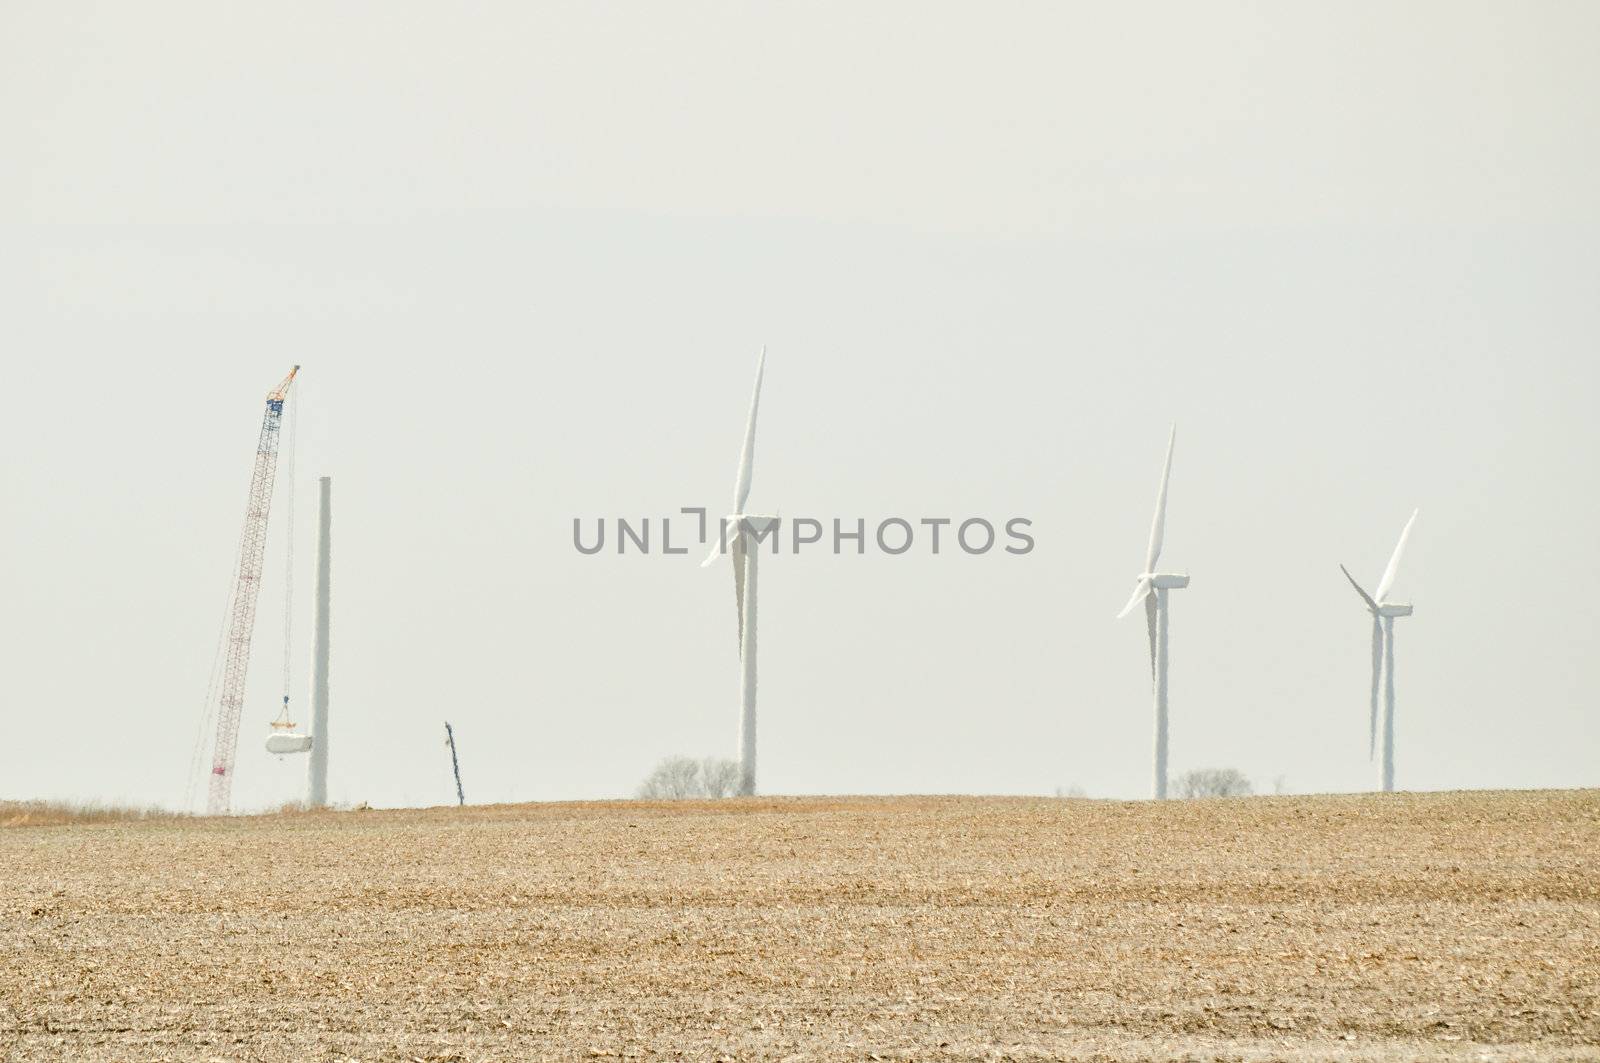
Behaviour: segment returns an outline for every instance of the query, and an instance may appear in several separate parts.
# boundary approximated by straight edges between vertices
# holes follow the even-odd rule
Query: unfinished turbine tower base
[[[319,496],[312,675],[312,699],[311,746],[308,767],[308,805],[313,808],[327,805],[328,727],[330,637],[331,513],[331,477],[319,478]]]

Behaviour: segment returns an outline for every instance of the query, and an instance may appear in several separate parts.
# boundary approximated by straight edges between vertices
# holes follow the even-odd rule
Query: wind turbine
[[[1379,717],[1378,708],[1380,680],[1384,689],[1382,788],[1385,793],[1394,791],[1394,618],[1412,615],[1413,605],[1390,603],[1387,598],[1397,575],[1399,563],[1418,512],[1414,511],[1403,530],[1374,595],[1369,595],[1341,563],[1341,569],[1372,615],[1372,669],[1369,720],[1369,760],[1375,753]]]
[[[1168,670],[1168,590],[1188,587],[1190,576],[1155,572],[1162,546],[1165,514],[1175,437],[1175,424],[1171,431],[1164,469],[1158,494],[1145,565],[1132,596],[1116,618],[1121,619],[1143,600],[1147,619],[1154,693],[1155,733],[1153,797],[1159,800],[1167,797],[1168,724],[1167,674]]]
[[[757,415],[766,351],[762,346],[736,479],[732,513],[724,519],[702,568],[715,562],[725,543],[729,546],[734,570],[735,593],[739,624],[740,680],[739,775],[738,792],[740,796],[754,795],[756,786],[756,681],[758,560],[760,544],[768,534],[775,534],[779,517],[747,514],[744,509],[751,488]],[[735,531],[731,544],[726,543],[729,524]]]

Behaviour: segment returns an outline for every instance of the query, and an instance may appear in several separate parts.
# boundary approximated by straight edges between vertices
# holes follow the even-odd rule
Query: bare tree
[[[1182,798],[1233,797],[1250,795],[1253,791],[1249,779],[1236,768],[1220,769],[1199,769],[1190,771],[1176,779],[1173,788],[1175,796]]]
[[[699,764],[691,758],[679,756],[663,759],[638,787],[637,796],[644,799],[676,799],[700,796]]]
[[[731,797],[736,793],[740,777],[739,763],[733,759],[708,757],[701,762],[700,775],[704,796],[715,798]]]
[[[720,798],[730,796],[735,792],[739,775],[738,765],[734,761],[718,758],[709,758],[699,761],[683,756],[672,756],[661,761],[640,785],[635,795],[641,799]]]

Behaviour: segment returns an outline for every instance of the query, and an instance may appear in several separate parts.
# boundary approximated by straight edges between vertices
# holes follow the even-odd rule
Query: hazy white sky
[[[1600,8],[1593,4],[801,5],[0,4],[0,318],[7,401],[0,422],[0,618],[8,740],[0,749],[0,795],[178,801],[227,589],[263,393],[301,361],[299,601],[308,606],[314,476],[336,477],[333,799],[426,805],[452,798],[441,720],[455,723],[473,801],[624,795],[666,753],[734,754],[738,666],[730,574],[687,557],[578,556],[572,517],[663,516],[684,505],[726,506],[757,346],[770,346],[752,506],[796,517],[1029,516],[1038,546],[1030,556],[783,556],[762,566],[761,785],[766,792],[1148,792],[1151,720],[1143,621],[1112,622],[1140,565],[1168,422],[1180,424],[1165,559],[1195,581],[1173,597],[1172,768],[1231,765],[1299,791],[1372,788],[1366,745],[1368,618],[1336,564],[1375,582],[1407,513],[1422,509],[1396,592],[1417,610],[1397,625],[1398,779],[1403,788],[1596,785],[1596,558],[1600,285]],[[279,687],[282,523],[274,525],[235,803],[254,807],[300,796],[305,765],[260,751]],[[294,656],[302,701],[310,615],[302,608]]]

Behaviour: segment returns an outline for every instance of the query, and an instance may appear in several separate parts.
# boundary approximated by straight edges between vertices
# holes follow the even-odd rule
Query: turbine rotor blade
[[[1152,526],[1144,571],[1148,573],[1154,571],[1156,563],[1159,558],[1163,542],[1165,513],[1175,440],[1176,427],[1174,423],[1169,436],[1169,445],[1166,457]]]
[[[1135,591],[1121,611],[1117,614],[1116,619],[1124,618],[1145,596],[1153,597],[1153,592],[1149,580],[1141,577],[1136,585]]]
[[[1369,719],[1369,762],[1375,755],[1375,748],[1378,719],[1378,709],[1383,650],[1383,635],[1381,621],[1375,612],[1373,619],[1372,632],[1372,666]]]
[[[758,366],[735,483],[733,513],[737,516],[743,516],[753,478],[753,460],[758,407],[766,353],[766,348],[763,344],[758,360]],[[713,539],[707,558],[702,562],[701,567],[708,567],[715,562],[722,549],[721,526],[719,521],[717,537]],[[735,535],[739,534],[736,526]]]
[[[1378,609],[1378,605],[1374,598],[1365,591],[1343,565],[1340,564],[1341,571],[1345,574],[1350,583],[1376,617]]]
[[[758,361],[758,368],[749,411],[735,487],[733,513],[742,515],[745,511],[745,504],[751,488],[758,407],[767,347],[763,345]]]
[[[745,541],[741,529],[736,529],[736,537],[731,545],[730,552],[733,563],[738,623],[739,655],[743,659],[744,605],[744,588],[746,575],[745,564]]]
[[[718,535],[713,537],[707,558],[702,562],[700,567],[705,568],[713,564],[719,557],[721,550],[721,525],[719,520]]]
[[[1158,597],[1153,591],[1145,596],[1145,607],[1149,640],[1152,681],[1154,685],[1156,677],[1157,638],[1158,610]]]
[[[1379,602],[1384,601],[1396,578],[1400,561],[1413,525],[1419,511],[1415,510],[1404,527],[1391,558],[1377,587],[1375,596]]]

